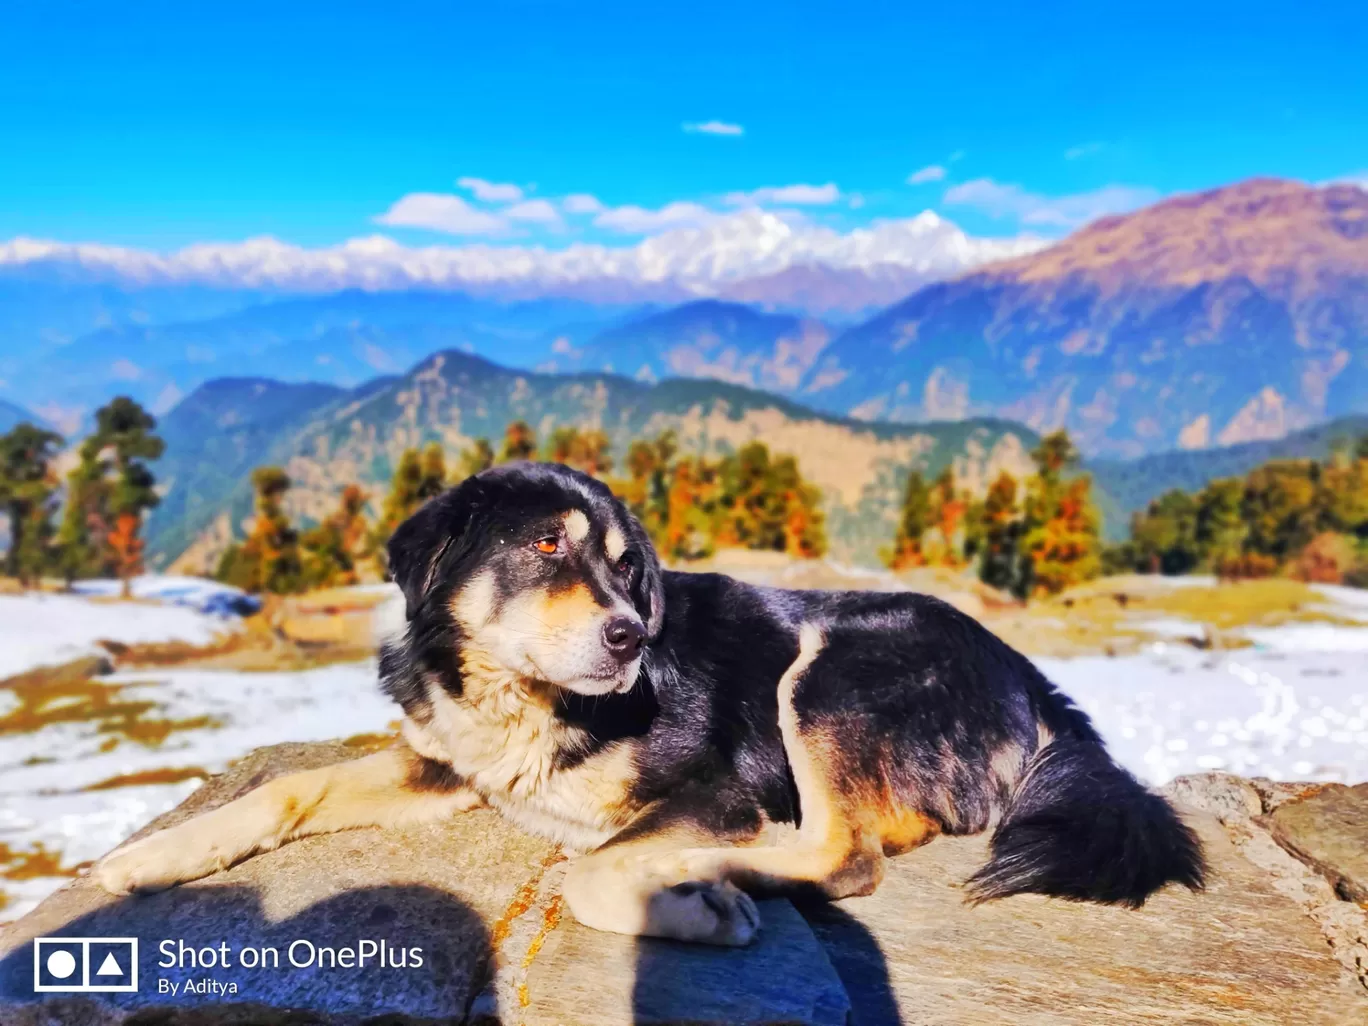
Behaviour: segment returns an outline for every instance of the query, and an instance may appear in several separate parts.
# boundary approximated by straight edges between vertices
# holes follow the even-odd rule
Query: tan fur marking
[[[811,665],[823,647],[824,639],[819,628],[812,624],[804,624],[799,631],[799,654],[779,681],[778,692],[779,724],[785,749],[800,797],[801,815],[800,838],[807,844],[823,844],[835,827],[835,811],[824,775],[804,742],[793,700],[797,681]]]
[[[604,542],[606,556],[609,562],[616,563],[622,556],[626,548],[626,540],[621,530],[613,525],[606,530]]]
[[[564,592],[553,594],[542,592],[529,594],[517,604],[549,630],[564,630],[568,628],[580,628],[593,619],[604,614],[605,610],[595,598],[587,586],[580,584]]]
[[[941,832],[940,824],[924,814],[904,807],[883,809],[877,813],[874,824],[884,854],[890,856],[902,854],[928,842]]]
[[[588,536],[590,528],[589,520],[581,510],[572,510],[564,514],[563,519],[567,538],[573,543],[579,544]]]
[[[476,631],[487,624],[493,612],[495,582],[492,572],[482,571],[475,576],[453,596],[450,607],[456,622],[469,631]]]
[[[396,746],[366,757],[278,778],[221,807],[121,847],[102,860],[94,872],[102,887],[114,893],[158,890],[214,873],[258,852],[268,851],[301,837],[366,826],[390,827],[439,819],[480,804],[478,796],[465,788],[439,793],[415,791],[404,785],[413,769],[414,753],[404,746]]]

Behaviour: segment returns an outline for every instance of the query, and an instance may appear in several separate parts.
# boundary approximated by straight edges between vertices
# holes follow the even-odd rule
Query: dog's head
[[[473,646],[504,670],[587,696],[630,690],[636,678],[645,645],[659,633],[664,615],[660,571],[655,551],[640,524],[600,481],[557,464],[515,463],[484,471],[424,505],[396,530],[388,546],[390,571],[403,592],[411,638],[454,634],[460,646]]]

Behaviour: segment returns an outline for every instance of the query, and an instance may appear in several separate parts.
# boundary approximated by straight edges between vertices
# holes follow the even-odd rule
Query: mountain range
[[[1368,191],[1261,179],[1164,201],[1129,215],[1102,219],[1048,248],[971,239],[933,214],[842,236],[754,211],[655,237],[627,251],[579,247],[516,259],[505,249],[404,250],[383,239],[322,252],[258,240],[232,247],[196,247],[165,257],[114,248],[16,242],[0,244],[0,394],[69,432],[79,431],[96,405],[123,391],[165,414],[207,380],[241,375],[354,389],[377,375],[399,374],[436,352],[467,351],[529,376],[592,373],[654,381],[687,376],[765,390],[838,420],[914,423],[975,417],[1021,422],[1035,433],[1066,426],[1090,458],[1110,460],[1279,438],[1315,423],[1368,410]],[[899,300],[869,317],[855,313],[874,300]]]
[[[603,373],[549,374],[509,369],[456,349],[432,355],[401,376],[381,377],[352,390],[247,378],[221,379],[203,385],[174,408],[159,425],[168,447],[156,468],[164,499],[148,520],[149,555],[156,566],[189,552],[180,567],[203,572],[251,512],[250,471],[263,463],[283,466],[294,484],[286,508],[305,521],[315,521],[334,509],[341,486],[355,481],[368,489],[377,511],[402,450],[437,440],[452,458],[479,436],[498,442],[510,420],[526,419],[543,439],[557,426],[598,427],[607,433],[619,460],[631,440],[674,430],[684,450],[718,455],[758,438],[776,452],[796,454],[806,477],[822,488],[835,555],[859,562],[875,562],[879,547],[891,541],[902,482],[909,467],[934,475],[949,464],[967,487],[981,488],[1001,470],[1025,474],[1036,437],[1028,428],[988,418],[920,425],[862,423],[810,410],[774,395],[707,379],[670,379],[656,384]]]

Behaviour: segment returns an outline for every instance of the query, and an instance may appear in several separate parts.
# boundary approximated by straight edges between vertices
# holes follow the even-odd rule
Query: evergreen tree
[[[495,456],[491,445],[487,438],[478,437],[461,453],[459,460],[456,483],[490,468],[495,463]]]
[[[717,504],[717,540],[719,544],[785,552],[808,558],[823,555],[826,550],[824,517],[820,509],[820,492],[804,481],[792,455],[772,456],[764,442],[750,442],[721,461],[718,468],[719,492]]]
[[[434,441],[427,444],[422,453],[419,479],[416,492],[419,505],[445,491],[447,486],[447,477],[444,451],[440,443]]]
[[[980,512],[980,531],[976,554],[979,560],[979,578],[992,587],[1010,591],[1017,590],[1017,581],[1021,574],[1021,560],[1020,545],[1022,525],[1017,504],[1018,483],[1012,475],[1004,470],[992,484],[979,508]]]
[[[255,469],[252,476],[255,498],[255,515],[247,538],[243,543],[230,547],[221,560],[216,576],[223,581],[250,592],[289,594],[303,590],[308,585],[304,573],[298,533],[291,524],[283,509],[283,500],[291,484],[289,477],[279,467],[266,466]]]
[[[534,459],[537,451],[536,437],[532,427],[522,420],[516,420],[507,425],[503,446],[498,461],[504,463],[513,461]]]
[[[113,574],[123,581],[123,595],[129,594],[131,578],[142,571],[142,523],[145,513],[159,503],[153,474],[145,461],[160,458],[165,444],[155,433],[156,419],[131,398],[119,397],[97,411],[95,432],[82,444],[78,466],[69,477],[67,507],[59,540],[63,548],[63,567],[67,577]]]
[[[929,548],[923,543],[928,562],[954,567],[960,565],[965,540],[962,527],[967,507],[967,500],[956,491],[956,480],[952,466],[947,466],[932,485],[930,493],[932,538]]]
[[[613,465],[610,453],[611,445],[606,434],[598,429],[583,431],[571,425],[554,430],[546,446],[545,455],[547,460],[564,464],[594,476],[603,476],[611,471]]]
[[[932,498],[930,489],[920,472],[914,470],[909,473],[904,489],[897,530],[892,551],[886,560],[891,569],[897,570],[924,565],[926,561],[923,549],[923,537],[933,521]]]
[[[17,578],[25,588],[48,567],[50,556],[49,548],[54,533],[52,519],[56,483],[51,465],[62,442],[61,436],[24,421],[0,438],[0,503],[8,517],[10,539],[5,561],[5,574]]]
[[[1038,592],[1055,594],[1072,585],[1096,576],[1101,570],[1100,519],[1091,500],[1091,478],[1086,475],[1065,477],[1079,463],[1079,454],[1065,431],[1061,430],[1044,437],[1032,455],[1038,470],[1028,489],[1021,547],[1024,555],[1015,591],[1022,598]]]
[[[368,497],[359,485],[351,484],[344,487],[337,510],[303,535],[301,539],[304,581],[311,587],[345,586],[359,583],[358,564],[366,554],[367,530],[364,512]]]
[[[671,485],[671,469],[678,451],[676,436],[673,431],[667,431],[652,439],[643,439],[631,442],[624,465],[628,475],[625,480],[615,480],[609,484],[643,525],[657,547],[666,546],[666,528],[669,518],[669,496]]]

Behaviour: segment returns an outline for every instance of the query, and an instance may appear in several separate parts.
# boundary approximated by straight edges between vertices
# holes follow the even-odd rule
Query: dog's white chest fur
[[[569,768],[556,768],[556,754],[578,743],[577,731],[558,720],[549,706],[531,700],[514,685],[486,692],[478,701],[454,698],[432,682],[428,689],[431,717],[424,725],[407,718],[402,729],[407,742],[422,756],[450,765],[474,790],[509,819],[525,829],[586,852],[604,843],[626,822],[625,789],[630,773],[630,753],[624,748],[609,748]]]

